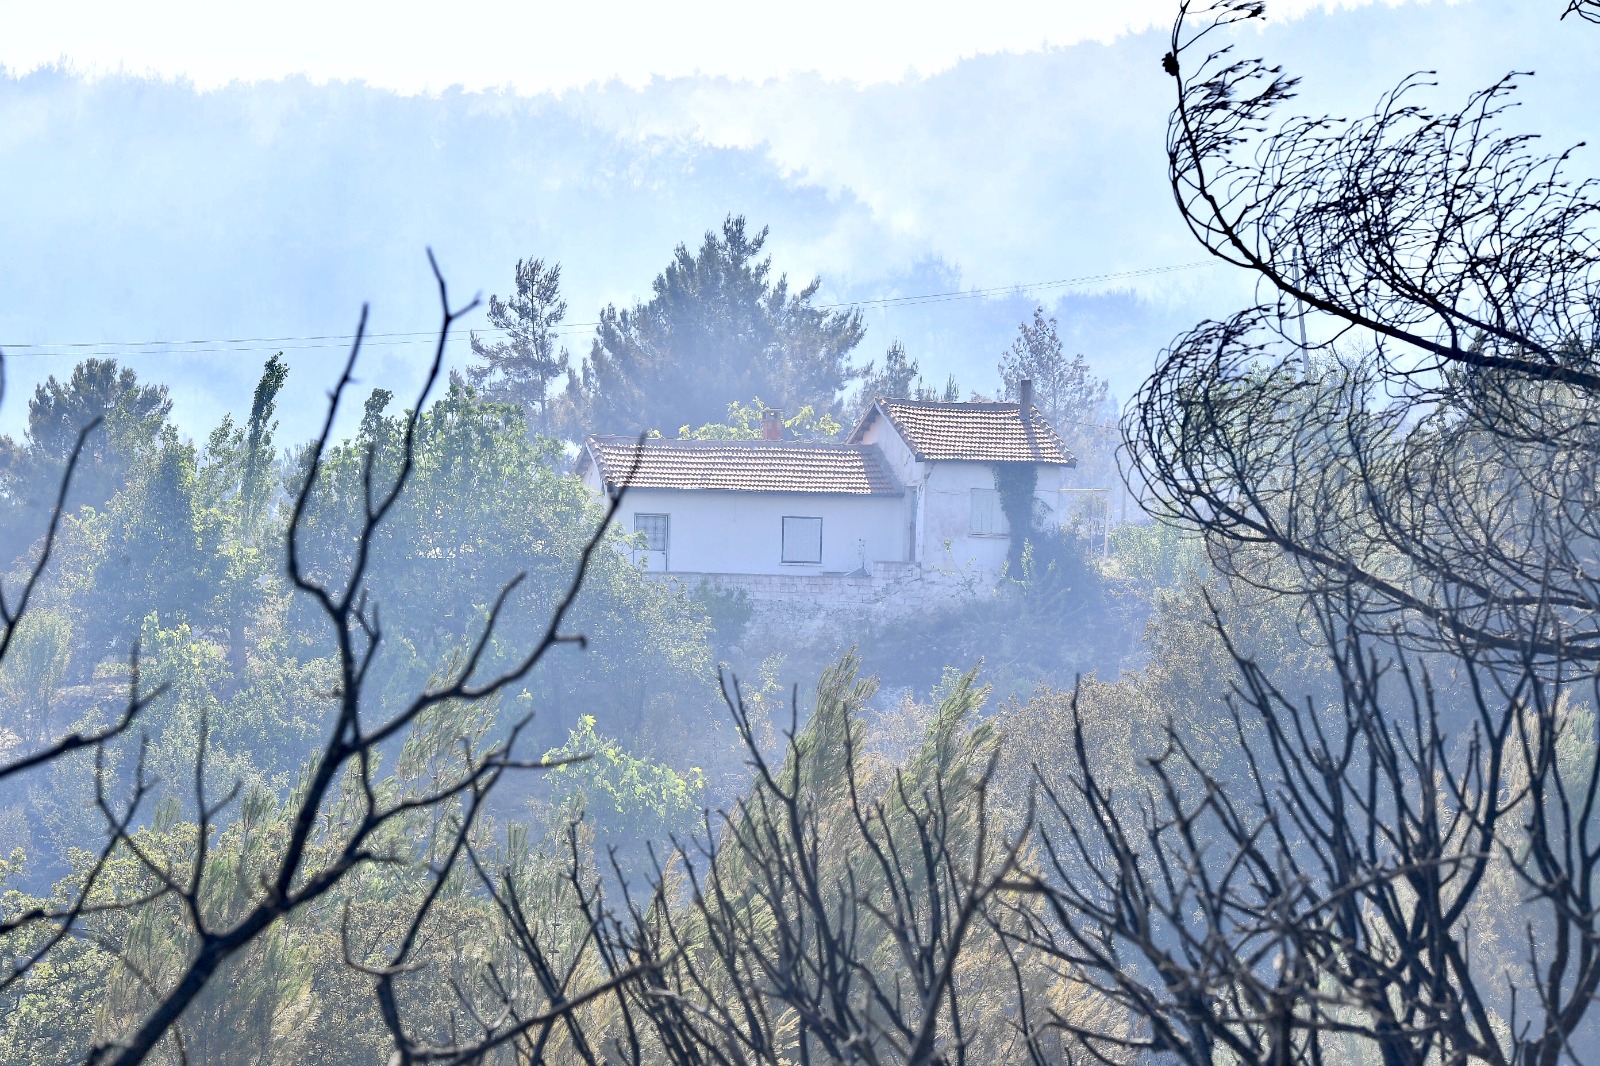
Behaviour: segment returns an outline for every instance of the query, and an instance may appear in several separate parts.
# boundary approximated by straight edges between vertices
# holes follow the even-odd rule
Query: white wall
[[[994,489],[993,467],[987,464],[949,461],[927,463],[923,487],[922,553],[924,566],[961,571],[970,569],[986,574],[998,573],[1004,564],[1009,546],[1009,536],[1005,533],[983,535],[971,533],[971,489]]]
[[[977,534],[972,533],[972,489],[994,490],[994,466],[986,463],[939,461],[917,464],[923,468],[921,518],[922,562],[925,567],[971,571],[987,575],[998,575],[1006,560],[1010,543],[1009,533]],[[1063,467],[1039,465],[1035,498],[1045,508],[1045,525],[1055,523],[1060,505]],[[1000,530],[1007,530],[1002,513],[997,516]]]
[[[670,572],[745,574],[795,574],[846,573],[877,561],[905,561],[907,497],[632,489],[626,494],[617,521],[623,532],[632,532],[636,513],[670,515],[669,545],[663,567]],[[822,563],[798,564],[781,562],[783,516],[822,518]],[[660,569],[662,560],[650,560],[650,569]]]
[[[863,435],[861,443],[878,446],[887,464],[902,485],[908,485],[921,480],[923,464],[917,461],[912,451],[887,418],[880,414],[871,421]]]
[[[917,460],[910,448],[888,420],[880,415],[871,421],[860,443],[878,446],[886,464],[899,482],[906,488],[901,536],[901,557],[907,561],[924,562],[923,514],[922,489],[926,464]]]
[[[971,489],[994,489],[994,472],[991,464],[953,461],[919,462],[886,420],[879,418],[870,428],[863,443],[876,443],[907,493],[899,497],[632,489],[625,498],[617,523],[624,532],[632,532],[636,513],[671,515],[669,550],[665,557],[641,557],[649,569],[712,574],[810,574],[851,572],[861,566],[864,541],[865,563],[915,561],[925,568],[991,578],[1001,573],[1008,554],[1010,535],[971,533]],[[781,520],[784,515],[823,517],[823,563],[815,565],[781,563]],[[1035,496],[1046,511],[1046,524],[1067,520],[1080,494],[1061,491],[1074,485],[1072,468],[1040,465]],[[584,470],[584,481],[598,494],[600,486],[592,463]]]
[[[1009,550],[1009,534],[972,534],[971,529],[971,490],[994,488],[994,472],[991,464],[953,461],[918,461],[898,433],[884,417],[875,418],[863,436],[863,443],[878,444],[890,468],[907,488],[908,506],[916,512],[916,543],[910,550],[924,568],[970,572],[987,577],[998,575],[1004,564]],[[1067,504],[1076,503],[1077,494],[1063,494],[1062,489],[1073,485],[1073,471],[1067,466],[1039,465],[1035,497],[1046,510],[1046,524],[1055,524],[1068,516]]]

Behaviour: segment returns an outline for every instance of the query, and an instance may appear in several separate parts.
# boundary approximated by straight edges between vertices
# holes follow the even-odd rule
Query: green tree
[[[71,732],[45,745],[9,745],[0,759],[4,801],[23,794],[58,846],[43,850],[38,874],[8,858],[0,877],[51,898],[0,898],[0,1061],[233,1062],[372,1061],[420,1047],[480,1062],[547,1023],[518,1021],[561,1006],[556,989],[517,974],[506,945],[518,934],[488,871],[504,867],[489,836],[489,794],[505,774],[539,766],[527,727],[622,636],[619,675],[650,653],[705,674],[704,625],[674,590],[653,585],[599,539],[615,509],[598,507],[578,480],[553,473],[553,442],[535,443],[515,408],[478,402],[464,386],[430,406],[443,341],[411,412],[390,418],[387,393],[373,395],[356,441],[320,437],[304,451],[290,506],[258,508],[271,411],[282,368],[270,364],[248,427],[216,433],[205,460],[167,424],[134,458],[127,483],[100,508],[79,509],[20,575],[9,575],[0,657],[30,687],[54,683],[26,661],[71,642],[88,668],[69,688],[118,690],[110,705],[94,696]],[[263,588],[243,684],[220,641],[228,547],[254,535],[253,511],[284,553],[253,573]],[[530,685],[547,652],[585,642],[598,654],[560,656],[577,667]],[[356,349],[335,386],[325,425],[332,427],[355,376]],[[480,1012],[503,973],[519,986],[506,1011]],[[457,320],[439,275],[442,339]],[[416,661],[428,669],[409,693],[394,690]],[[598,580],[572,609],[590,553]],[[304,722],[301,752],[280,723]],[[646,680],[664,689],[678,679],[667,670]],[[39,629],[59,609],[70,626]],[[515,702],[505,721],[496,715],[504,696]]]
[[[1059,336],[1057,319],[1047,316],[1042,306],[1035,309],[1030,321],[1019,324],[1017,337],[998,363],[1006,400],[1017,401],[1023,379],[1033,382],[1034,404],[1060,434],[1077,461],[1076,480],[1080,486],[1120,490],[1122,484],[1114,455],[1122,437],[1107,403],[1108,383],[1095,375],[1082,353],[1067,358]],[[1110,496],[1102,496],[1080,503],[1091,511],[1077,517],[1094,529],[1109,521]]]
[[[597,335],[579,374],[569,375],[568,396],[578,422],[585,431],[636,432],[652,428],[714,422],[722,416],[727,402],[759,394],[787,411],[807,405],[836,416],[841,410],[841,392],[862,372],[848,361],[865,332],[859,311],[828,311],[813,304],[820,278],[792,292],[785,275],[771,280],[771,256],[762,256],[768,230],[750,233],[742,216],[728,216],[719,232],[708,232],[697,253],[678,245],[672,261],[654,281],[652,298],[624,311],[610,305],[601,312]]]
[[[115,360],[92,358],[78,364],[64,384],[53,375],[37,387],[29,404],[27,440],[41,482],[49,490],[76,443],[81,430],[95,419],[104,419],[104,432],[90,437],[74,478],[71,503],[102,507],[123,483],[138,452],[157,443],[172,407],[165,385],[141,385],[133,369],[119,366]]]
[[[546,265],[541,259],[518,260],[515,273],[515,293],[506,300],[490,296],[487,319],[503,339],[490,342],[474,331],[470,336],[471,349],[480,362],[467,368],[466,378],[487,400],[518,405],[525,410],[530,427],[542,432],[552,432],[556,413],[549,390],[552,382],[569,371],[570,356],[565,348],[557,349],[556,330],[566,316],[567,303],[560,295],[560,263]]]
[[[849,414],[851,422],[857,421],[878,398],[952,402],[960,400],[960,390],[952,374],[941,389],[922,378],[918,362],[909,356],[902,342],[895,340],[886,351],[882,368],[878,369],[873,362],[867,365]]]
[[[902,342],[895,339],[886,352],[882,369],[878,370],[869,364],[861,386],[861,392],[868,402],[877,397],[894,398],[918,398],[918,390],[922,383],[917,361],[909,356]]]
[[[269,560],[279,547],[280,525],[272,521],[269,512],[274,495],[282,489],[273,441],[277,424],[273,419],[277,396],[289,372],[279,353],[267,361],[254,392],[251,411],[244,428],[236,427],[230,414],[211,433],[197,474],[201,505],[213,519],[226,527],[221,547],[226,559],[226,575],[221,594],[227,605],[222,613],[230,628],[229,647],[234,674],[243,674],[248,637],[246,631],[271,586],[264,576],[274,569]]]
[[[1019,324],[1017,337],[1001,358],[999,369],[1007,399],[1016,401],[1022,380],[1033,381],[1034,403],[1059,431],[1066,434],[1080,427],[1098,427],[1106,421],[1103,410],[1108,390],[1107,382],[1096,377],[1081,353],[1067,359],[1058,332],[1057,319],[1047,316],[1041,305],[1034,310],[1031,321]]]
[[[165,386],[141,385],[134,371],[108,359],[89,359],[77,365],[65,383],[52,376],[36,388],[29,405],[25,436],[21,442],[0,435],[0,565],[11,563],[45,532],[60,492],[62,474],[83,429],[98,420],[101,426],[87,437],[66,499],[68,512],[84,505],[101,509],[126,482],[139,455],[157,443],[172,406]]]
[[[757,397],[749,404],[742,404],[736,401],[728,405],[726,422],[709,423],[696,428],[686,425],[679,428],[678,439],[719,440],[762,440],[764,413],[772,408]],[[809,403],[781,421],[788,439],[831,439],[837,437],[844,426],[825,411],[818,413]]]
[[[101,655],[125,647],[129,636],[138,632],[147,614],[155,612],[164,626],[184,622],[209,631],[223,620],[228,563],[224,550],[225,529],[216,512],[205,507],[198,478],[198,458],[194,444],[180,441],[174,427],[164,426],[158,444],[138,458],[129,470],[127,486],[110,499],[103,512],[89,514],[75,527],[92,560],[93,597],[82,605],[82,628],[91,649]]]
[[[1080,540],[1058,532],[1036,532],[1023,546],[1014,566],[1008,566],[1007,579],[992,587],[974,583],[965,593],[923,610],[902,614],[875,624],[861,639],[861,654],[888,683],[924,687],[937,683],[948,665],[983,662],[986,676],[1001,694],[1025,696],[1040,684],[1066,688],[1078,674],[1115,675],[1136,642],[1142,624],[1111,591]]]
[[[63,611],[39,610],[27,614],[18,626],[9,653],[0,665],[0,748],[18,736],[28,744],[41,745],[52,738],[52,714],[71,659],[73,636],[71,622]]]
[[[566,590],[580,555],[600,516],[591,495],[578,479],[560,472],[559,444],[529,436],[520,408],[481,400],[466,386],[455,385],[418,420],[412,479],[392,518],[373,536],[373,593],[385,606],[385,686],[396,691],[422,682],[456,650],[450,628],[476,626],[506,582],[523,573],[517,594],[506,606],[491,664],[502,644],[514,648]],[[540,677],[538,695],[560,704],[564,690],[586,678],[602,696],[583,709],[625,713],[633,721],[647,706],[670,721],[677,694],[710,695],[706,672],[710,664],[705,620],[681,589],[648,581],[619,550],[595,553],[572,621],[586,633],[592,654],[555,660]],[[356,439],[329,448],[302,536],[306,558],[318,567],[336,562],[364,508],[363,466],[370,450],[383,476],[392,476],[404,432],[405,416],[388,414],[389,394],[375,390]],[[559,717],[540,718],[540,728],[557,728]],[[648,672],[634,667],[648,658],[658,666]]]
[[[611,839],[624,846],[652,843],[665,848],[674,835],[681,838],[694,831],[704,802],[706,777],[698,766],[682,772],[629,751],[619,741],[598,731],[594,715],[583,715],[564,744],[545,753],[544,760],[565,763],[549,773],[547,779],[557,798],[555,806],[559,814],[586,815],[598,829],[614,835]]]

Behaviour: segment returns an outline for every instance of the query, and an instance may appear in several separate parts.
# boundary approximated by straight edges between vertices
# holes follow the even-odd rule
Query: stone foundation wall
[[[747,631],[749,638],[761,642],[784,637],[803,640],[822,635],[841,624],[857,625],[945,607],[986,589],[990,585],[970,576],[923,569],[914,563],[874,563],[870,574],[830,575],[809,574],[739,575],[676,572],[650,575],[652,579],[679,582],[692,591],[708,587],[716,592],[746,595],[752,612]]]

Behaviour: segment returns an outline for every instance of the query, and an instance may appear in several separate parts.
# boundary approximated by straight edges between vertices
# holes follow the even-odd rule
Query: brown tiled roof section
[[[930,460],[958,460],[982,462],[1032,462],[1051,465],[1076,465],[1076,460],[1044,416],[1035,407],[1026,426],[1019,416],[1019,403],[942,402],[878,399],[877,406],[884,411],[919,458]]]
[[[708,441],[612,436],[590,436],[587,447],[607,485],[627,484],[639,488],[726,491],[818,493],[856,495],[900,495],[904,490],[887,467],[877,446],[783,441]]]

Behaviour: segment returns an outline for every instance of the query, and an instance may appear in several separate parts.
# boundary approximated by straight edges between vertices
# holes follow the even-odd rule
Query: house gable
[[[985,463],[1026,462],[1049,466],[1076,466],[1076,460],[1050,422],[1030,403],[1028,418],[1023,419],[1019,403],[918,401],[878,398],[849,437],[849,443],[860,443],[869,438],[881,439],[881,427],[891,428],[918,461],[959,461]]]

